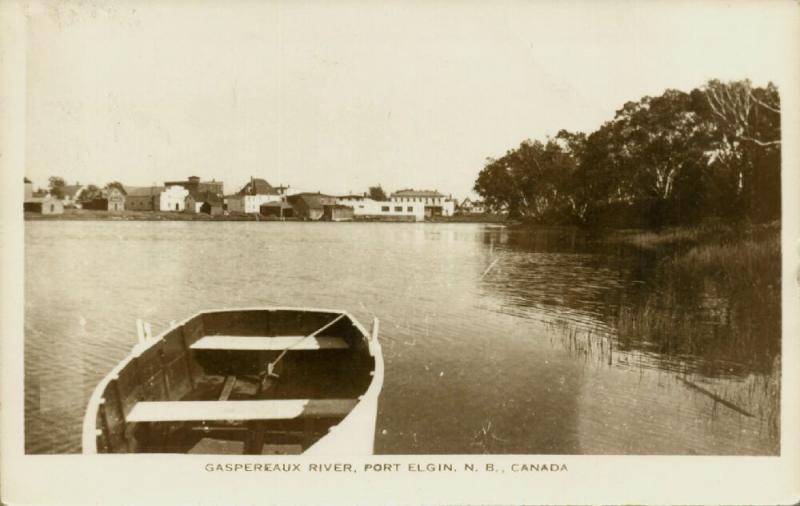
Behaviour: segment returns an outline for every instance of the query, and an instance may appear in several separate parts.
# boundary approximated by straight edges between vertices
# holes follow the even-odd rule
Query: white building
[[[382,218],[393,219],[413,219],[413,221],[424,221],[425,215],[425,208],[423,203],[419,202],[411,202],[403,203],[388,201],[376,201],[365,196],[357,195],[348,195],[346,196],[337,197],[337,204],[352,207],[354,212],[354,217],[374,218],[378,219]]]
[[[464,214],[482,214],[486,212],[486,209],[483,201],[477,200],[472,202],[469,198],[465,198],[460,207],[460,211]]]
[[[455,209],[455,200],[438,192],[439,191],[405,189],[392,193],[390,197],[390,202],[406,205],[420,203],[424,205],[424,218],[430,218],[440,216],[453,216]]]
[[[159,209],[162,211],[183,211],[185,208],[186,197],[189,195],[189,191],[184,187],[176,185],[168,186],[164,190],[160,195],[160,202]]]
[[[248,213],[259,213],[262,204],[277,202],[285,202],[285,193],[287,188],[282,186],[274,187],[265,180],[257,178],[253,178],[236,194],[226,197],[227,208],[229,212]]]

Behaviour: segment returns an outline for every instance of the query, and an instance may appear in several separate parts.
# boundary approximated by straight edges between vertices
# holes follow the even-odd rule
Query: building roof
[[[280,195],[279,191],[271,185],[265,180],[260,178],[253,178],[240,190],[239,194],[244,195]]]
[[[32,184],[32,180],[31,182],[27,177],[24,177],[24,183],[27,184]]]
[[[444,197],[446,196],[435,190],[424,190],[404,189],[392,193],[390,197],[420,197],[424,198],[439,197]]]
[[[83,187],[83,185],[65,185],[61,187],[61,192],[64,197],[69,197],[70,199],[74,199],[76,195]]]
[[[200,181],[200,178],[196,176],[190,176],[186,181],[168,181],[164,182],[164,186],[181,186],[188,189],[193,188],[197,189],[198,191],[217,190],[221,193],[224,186],[223,181],[216,181],[212,179],[211,181]]]
[[[288,198],[299,197],[303,197],[312,196],[317,197],[330,198],[334,199],[338,197],[326,194],[323,194],[319,192],[301,192],[289,196]]]
[[[101,192],[104,197],[106,197],[115,192],[118,193],[123,196],[127,196],[127,190],[121,189],[115,186],[116,187],[112,187],[108,188],[108,187],[102,189]]]
[[[24,203],[41,203],[50,201],[54,201],[58,199],[56,199],[48,195],[49,196],[41,197],[32,197],[24,200]]]
[[[202,182],[198,183],[197,190],[203,192],[213,191],[214,192],[221,195],[223,191],[224,185],[222,181],[215,181],[214,180],[210,181]]]
[[[288,200],[293,203],[297,202],[299,200],[303,200],[309,208],[322,208],[326,205],[323,201],[323,199],[331,199],[335,201],[336,197],[324,194],[318,193],[305,192],[292,195],[288,197]]]
[[[164,187],[162,186],[137,187],[131,186],[126,186],[124,187],[128,197],[137,197],[154,196],[159,194],[164,191]]]
[[[171,186],[176,185],[180,186],[187,185],[192,185],[196,184],[200,179],[195,176],[190,176],[187,180],[167,181],[163,182],[165,186]]]

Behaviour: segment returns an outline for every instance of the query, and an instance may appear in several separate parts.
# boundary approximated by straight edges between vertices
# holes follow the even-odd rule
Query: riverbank
[[[24,212],[25,221],[176,221],[192,221],[209,222],[232,221],[256,221],[260,222],[285,221],[303,221],[296,218],[288,218],[266,217],[255,214],[234,213],[214,216],[203,213],[169,212],[161,211],[107,211],[76,209],[65,209],[63,214],[49,215],[44,215],[40,213]],[[498,215],[471,215],[465,216],[438,217],[425,221],[432,223],[506,223],[505,217]],[[371,217],[367,219],[356,218],[352,221],[371,221],[392,223],[399,222],[407,223],[407,220],[378,219]]]
[[[134,211],[130,210],[120,211],[109,211],[74,209],[65,209],[63,214],[51,215],[43,215],[39,213],[24,212],[24,219],[32,221],[152,221],[248,221],[267,221],[267,218],[246,214],[234,214],[213,216],[203,213],[168,212],[158,211]]]

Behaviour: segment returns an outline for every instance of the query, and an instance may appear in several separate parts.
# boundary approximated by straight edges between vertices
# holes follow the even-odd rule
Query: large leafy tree
[[[92,201],[103,197],[102,190],[95,185],[91,184],[83,188],[78,197],[79,202],[84,203]]]
[[[698,169],[706,164],[704,148],[710,129],[691,108],[691,99],[689,95],[675,90],[670,90],[658,97],[646,97],[638,102],[627,104],[616,116],[608,140],[607,164],[621,176],[621,187],[616,193],[635,199],[648,198],[668,200],[682,189],[676,184],[687,171]]]
[[[753,87],[748,81],[725,83],[711,81],[704,87],[687,93],[676,90],[626,103],[611,119],[589,135],[562,131],[545,141],[527,140],[498,158],[489,158],[477,177],[474,188],[491,207],[508,209],[510,216],[550,223],[564,222],[652,226],[686,223],[708,216],[741,217],[761,221],[780,217],[780,103],[776,88],[771,84],[764,88]]]
[[[56,176],[51,176],[48,181],[49,181],[49,186],[50,194],[57,198],[62,199],[64,196],[64,191],[63,189],[66,184],[63,178]]]
[[[489,159],[477,178],[474,188],[491,209],[507,209],[510,216],[540,221],[547,220],[563,220],[567,216],[580,217],[585,211],[585,205],[572,193],[573,181],[578,164],[577,153],[586,140],[582,134],[572,134],[562,130],[555,138],[548,139],[545,143],[538,141],[525,141],[516,149],[508,151],[504,156],[498,159]]]
[[[383,201],[387,200],[387,196],[381,185],[376,185],[378,186],[373,186],[369,187],[368,192],[370,198],[377,201]]]

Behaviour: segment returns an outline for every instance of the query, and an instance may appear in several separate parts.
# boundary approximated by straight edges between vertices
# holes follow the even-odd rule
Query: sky
[[[43,187],[51,175],[100,186],[115,179],[130,185],[158,184],[194,175],[224,181],[226,194],[235,192],[253,176],[297,190],[338,194],[362,192],[379,183],[389,192],[405,188],[435,189],[460,199],[468,195],[487,157],[497,157],[526,139],[543,139],[561,129],[589,132],[608,120],[627,101],[661,93],[668,88],[690,90],[713,78],[728,80],[748,78],[758,84],[785,79],[790,62],[785,56],[798,41],[791,36],[797,16],[786,15],[797,5],[790,2],[458,2],[243,2],[157,0],[150,2],[99,2],[75,1],[32,3],[28,11],[25,175]]]

